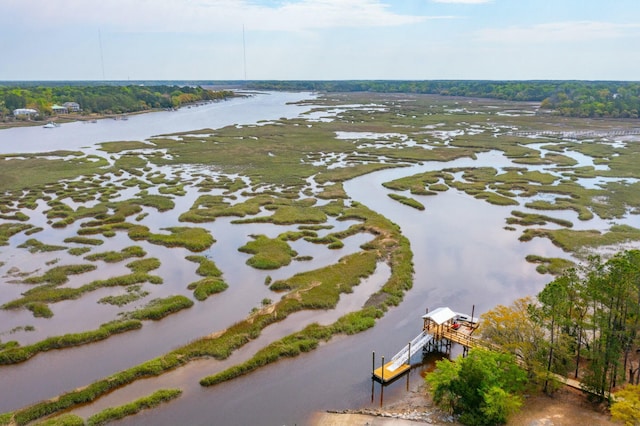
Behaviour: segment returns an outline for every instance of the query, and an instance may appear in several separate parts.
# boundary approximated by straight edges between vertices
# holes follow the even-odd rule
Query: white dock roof
[[[439,307],[428,313],[421,318],[425,319],[428,318],[440,325],[458,316],[458,314],[454,312],[448,307]]]

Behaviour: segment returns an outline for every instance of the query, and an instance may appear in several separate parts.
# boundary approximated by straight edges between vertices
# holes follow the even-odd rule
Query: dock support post
[[[374,374],[375,370],[375,351],[373,351],[372,356],[372,375]]]
[[[473,323],[474,319],[474,316],[475,304],[472,305],[472,310],[471,317],[472,327],[474,327]]]
[[[411,359],[411,342],[409,342],[408,345],[408,354],[407,365],[411,366],[410,357]]]
[[[383,355],[381,359],[382,364],[381,371],[381,382],[384,383],[384,362],[385,358]]]

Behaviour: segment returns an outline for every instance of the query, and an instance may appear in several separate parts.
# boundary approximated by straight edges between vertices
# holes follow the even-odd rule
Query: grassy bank
[[[51,337],[37,343],[31,345],[16,347],[0,351],[0,365],[6,365],[19,363],[27,360],[41,352],[45,352],[50,350],[67,348],[86,344],[106,339],[112,335],[121,333],[132,330],[142,328],[142,323],[137,320],[127,320],[123,321],[117,321],[101,325],[98,329],[84,332]]]

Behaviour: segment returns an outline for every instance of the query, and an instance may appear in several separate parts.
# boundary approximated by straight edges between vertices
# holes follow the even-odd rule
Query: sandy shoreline
[[[319,412],[312,417],[310,424],[312,426],[364,425],[377,426],[414,426],[420,424],[428,424],[442,426],[446,425],[453,426],[459,425],[453,417],[436,407],[426,389],[422,383],[415,389],[407,392],[398,400],[378,408],[367,408],[356,410],[350,410]]]
[[[408,393],[402,399],[388,406],[377,409],[347,410],[336,412],[318,412],[311,419],[309,425],[314,426],[415,426],[423,424],[429,424],[439,426],[457,426],[461,425],[455,419],[434,406],[429,395],[422,385],[419,389]],[[601,426],[616,426],[605,407],[590,404],[583,393],[574,389],[566,388],[560,390],[552,397],[542,395],[528,396],[521,410],[510,418],[506,425],[517,426],[524,425],[531,426],[573,426],[578,425]]]
[[[319,413],[312,419],[311,426],[357,426],[365,425],[374,426],[413,426],[426,423],[439,426],[445,424],[441,423],[408,420],[399,418],[386,417],[360,414]]]

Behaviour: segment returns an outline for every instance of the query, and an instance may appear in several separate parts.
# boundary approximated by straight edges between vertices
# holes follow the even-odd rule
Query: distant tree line
[[[161,108],[174,108],[191,103],[205,101],[225,99],[234,95],[229,91],[213,91],[197,86],[185,86],[163,85],[153,86],[131,85],[94,85],[86,86],[64,85],[16,86],[0,86],[0,115],[10,115],[15,108],[30,108],[38,110],[42,115],[49,115],[53,104],[62,104],[66,102],[77,102],[84,113],[112,113],[117,114]]]
[[[586,81],[496,81],[450,80],[406,81],[380,80],[361,81],[256,81],[247,83],[248,88],[264,90],[285,90],[335,92],[366,92],[435,94],[439,95],[490,98],[514,101],[532,101],[541,102],[541,109],[563,116],[590,117],[638,118],[640,110],[640,82]]]

